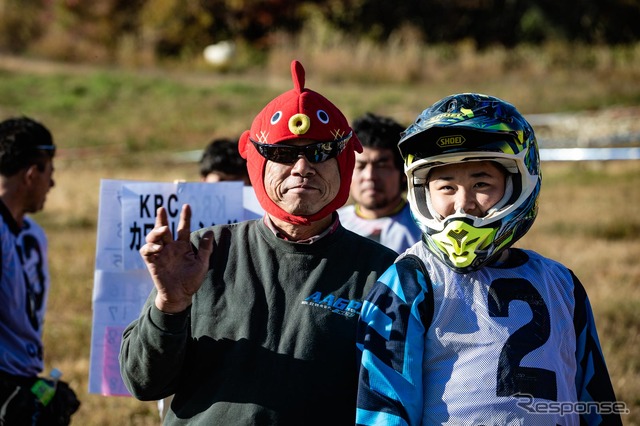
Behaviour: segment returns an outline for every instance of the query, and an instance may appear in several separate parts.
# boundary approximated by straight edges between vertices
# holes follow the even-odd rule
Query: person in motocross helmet
[[[498,98],[475,93],[449,95],[423,111],[403,133],[398,145],[405,162],[409,201],[413,216],[424,238],[409,249],[381,277],[365,299],[358,328],[358,347],[363,351],[358,390],[357,424],[570,425],[621,424],[620,414],[625,412],[624,404],[617,402],[601,349],[589,300],[581,283],[570,269],[533,251],[512,247],[527,232],[536,218],[541,184],[540,158],[534,130],[513,105]]]
[[[408,178],[408,196],[413,215],[422,232],[428,249],[441,260],[458,272],[466,272],[477,269],[495,259],[529,230],[537,214],[537,201],[541,185],[540,163],[535,135],[530,125],[510,104],[475,95],[461,95],[440,102],[424,112],[404,133],[399,143],[399,148],[406,163],[405,172]],[[504,175],[504,193],[500,200],[479,216],[460,209],[445,218],[435,210],[430,186],[427,178],[435,167],[453,164],[464,164],[490,160]],[[470,103],[474,106],[473,110],[466,108]]]

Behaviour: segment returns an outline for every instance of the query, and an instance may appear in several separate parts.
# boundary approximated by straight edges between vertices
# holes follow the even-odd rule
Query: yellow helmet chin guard
[[[431,236],[433,241],[443,253],[446,253],[452,266],[459,268],[465,268],[471,265],[477,256],[476,251],[481,250],[486,246],[493,241],[496,230],[492,228],[476,228],[466,222],[459,220],[453,220],[442,231]]]

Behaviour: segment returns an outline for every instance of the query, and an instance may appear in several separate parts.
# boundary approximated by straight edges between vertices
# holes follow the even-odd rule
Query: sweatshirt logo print
[[[352,317],[359,314],[362,306],[362,302],[358,300],[351,300],[343,298],[330,294],[324,295],[319,291],[312,294],[302,301],[302,304],[321,308],[329,310],[334,313],[348,317]]]

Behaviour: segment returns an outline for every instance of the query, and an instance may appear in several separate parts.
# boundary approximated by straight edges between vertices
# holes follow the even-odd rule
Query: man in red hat
[[[190,208],[183,206],[177,239],[173,240],[164,208],[159,208],[156,223],[140,252],[156,285],[139,318],[124,333],[121,355],[122,376],[133,395],[142,400],[157,400],[175,393],[165,424],[220,424],[273,425],[354,424],[357,376],[356,324],[364,295],[395,257],[395,252],[367,238],[356,235],[341,226],[336,211],[348,198],[356,151],[363,149],[341,111],[322,95],[304,87],[304,70],[298,61],[291,62],[294,88],[271,101],[256,117],[250,129],[242,134],[239,143],[240,154],[246,159],[251,182],[266,216],[261,219],[203,229],[190,234]]]

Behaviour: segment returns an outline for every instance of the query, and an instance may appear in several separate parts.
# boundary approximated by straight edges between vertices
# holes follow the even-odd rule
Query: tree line
[[[449,43],[471,38],[481,48],[497,44],[509,47],[523,43],[538,44],[554,40],[595,44],[629,44],[638,41],[640,34],[640,2],[632,0],[311,0],[62,0],[0,0],[0,51],[22,52],[43,37],[52,34],[93,44],[107,51],[114,51],[124,37],[147,46],[159,57],[178,57],[201,50],[203,46],[222,40],[242,42],[256,49],[268,50],[275,33],[298,34],[311,19],[320,20],[331,28],[356,37],[381,42],[400,29],[409,27],[426,43]]]

